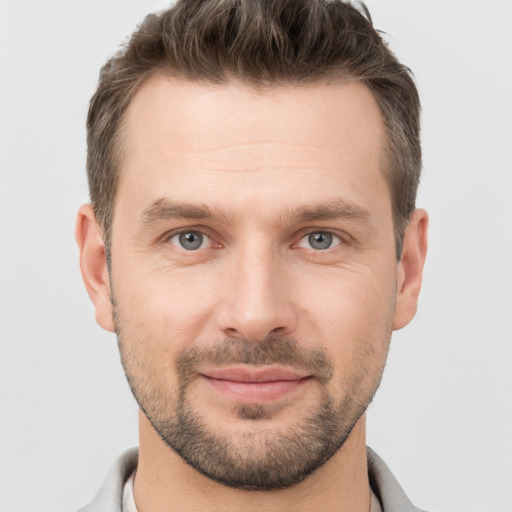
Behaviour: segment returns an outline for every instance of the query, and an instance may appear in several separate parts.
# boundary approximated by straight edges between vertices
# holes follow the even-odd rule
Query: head
[[[338,454],[360,421],[380,382],[392,331],[408,323],[415,311],[426,247],[426,215],[414,207],[420,165],[419,104],[415,87],[406,69],[392,56],[365,16],[347,3],[315,0],[231,1],[180,1],[170,11],[147,17],[126,48],[105,66],[88,117],[88,167],[92,204],[81,209],[77,231],[83,275],[101,326],[117,333],[122,361],[131,387],[152,432],[196,470],[226,485],[246,489],[273,489],[297,484]]]

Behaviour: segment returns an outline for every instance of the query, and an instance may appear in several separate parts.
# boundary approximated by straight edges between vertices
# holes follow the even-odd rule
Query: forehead
[[[137,93],[127,111],[122,130],[124,153],[117,198],[125,193],[137,191],[142,209],[161,195],[172,193],[189,202],[193,186],[196,193],[231,201],[239,198],[239,203],[275,192],[276,188],[304,203],[316,194],[332,194],[334,188],[350,187],[350,195],[363,195],[371,188],[386,188],[381,171],[383,126],[380,110],[371,92],[363,84],[355,82],[287,87],[281,86],[262,91],[236,83],[213,85],[171,80],[165,76],[157,75],[148,80]]]
[[[263,90],[235,82],[219,85],[173,80],[162,75],[156,75],[147,80],[136,94],[128,109],[123,127],[131,145],[136,141],[149,142],[148,138],[158,137],[173,132],[176,144],[187,144],[183,149],[196,149],[196,144],[200,143],[202,148],[223,146],[228,142],[233,144],[261,140],[322,145],[326,146],[343,144],[348,147],[356,143],[373,152],[377,151],[382,133],[382,121],[378,105],[369,89],[363,83],[354,81],[330,84],[318,83],[305,86],[278,86]],[[145,127],[144,134],[136,128],[142,123]]]

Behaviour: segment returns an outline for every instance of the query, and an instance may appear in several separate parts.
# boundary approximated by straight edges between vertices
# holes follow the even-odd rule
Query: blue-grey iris
[[[184,232],[179,235],[179,242],[182,247],[187,250],[193,250],[197,249],[202,245],[203,241],[203,235],[198,232]]]
[[[323,250],[327,249],[332,245],[333,239],[333,235],[327,232],[314,232],[309,235],[308,240],[311,247],[317,250]]]

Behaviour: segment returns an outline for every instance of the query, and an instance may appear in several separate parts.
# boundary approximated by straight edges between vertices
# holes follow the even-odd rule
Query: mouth
[[[201,373],[201,375],[215,391],[239,402],[260,404],[272,402],[284,397],[296,391],[312,379],[312,375],[298,372],[278,367],[253,368],[241,367],[228,367],[208,370]]]

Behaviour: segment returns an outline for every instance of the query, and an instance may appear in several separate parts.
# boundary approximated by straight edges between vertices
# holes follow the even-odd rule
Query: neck
[[[270,512],[307,512],[319,510],[327,510],[341,512],[368,512],[370,508],[370,490],[367,471],[365,436],[365,415],[360,418],[342,448],[322,466],[300,483],[290,488],[267,491],[250,491],[234,489],[212,481],[195,470],[163,443],[143,413],[140,413],[140,453],[134,488],[135,501],[139,512],[168,512],[172,511],[189,512],[197,511],[206,512],[259,512],[263,510]]]

